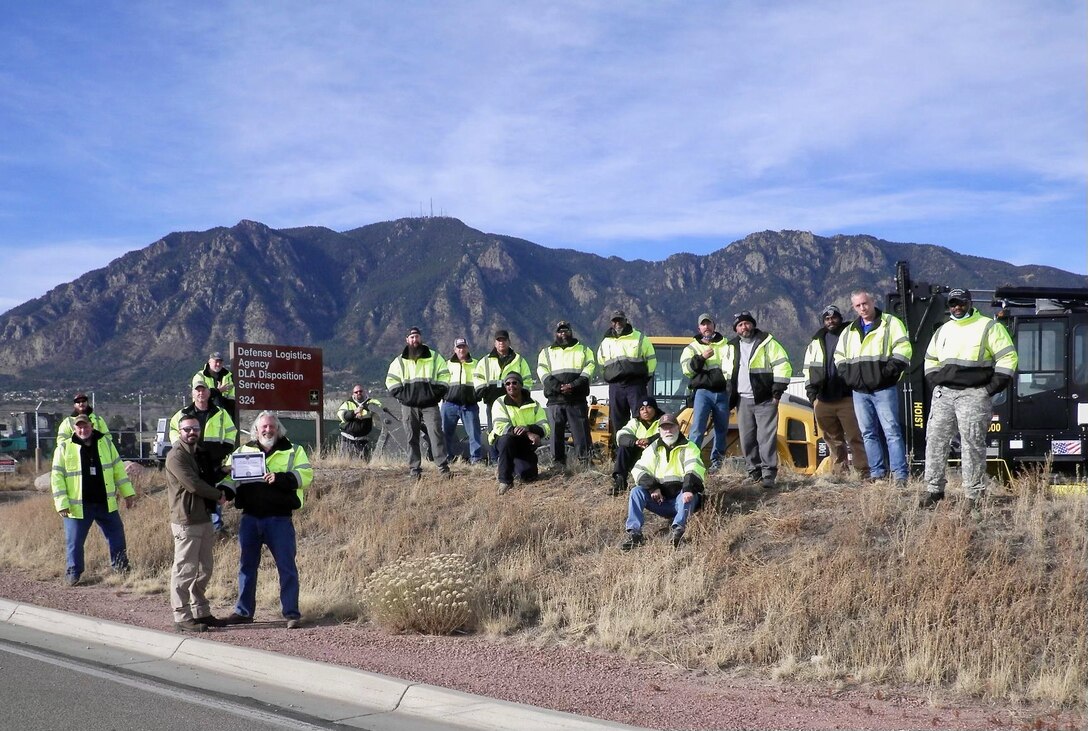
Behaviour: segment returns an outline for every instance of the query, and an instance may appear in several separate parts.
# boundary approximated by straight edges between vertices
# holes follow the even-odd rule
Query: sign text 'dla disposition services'
[[[231,358],[235,381],[235,396],[238,409],[304,411],[320,411],[322,404],[323,388],[322,349],[287,345],[245,343],[235,342],[231,344]]]

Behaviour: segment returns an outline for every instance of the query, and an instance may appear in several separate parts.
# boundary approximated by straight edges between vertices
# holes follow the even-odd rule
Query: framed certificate
[[[261,480],[265,473],[265,454],[261,452],[245,452],[231,454],[231,478],[236,481],[248,481]]]

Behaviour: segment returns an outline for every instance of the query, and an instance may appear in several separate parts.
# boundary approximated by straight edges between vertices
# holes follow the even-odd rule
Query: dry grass
[[[827,478],[784,477],[786,489],[770,496],[742,483],[740,473],[728,472],[710,484],[716,499],[693,519],[684,548],[674,552],[663,538],[667,523],[651,515],[647,524],[648,546],[628,554],[619,551],[626,501],[604,497],[607,477],[593,472],[556,477],[496,496],[494,474],[481,467],[459,467],[454,481],[443,481],[432,470],[418,483],[407,478],[403,465],[375,464],[360,469],[357,464],[330,458],[321,462],[305,508],[297,517],[303,613],[347,620],[367,619],[365,588],[371,576],[400,560],[455,553],[480,570],[476,631],[537,643],[575,644],[712,672],[754,672],[786,678],[902,683],[1009,701],[1032,700],[1072,706],[1084,705],[1088,603],[1088,499],[1047,496],[1043,480],[1030,478],[986,504],[981,522],[973,521],[952,495],[936,512],[917,510],[915,495],[887,485],[859,486]],[[0,507],[0,563],[59,578],[64,570],[62,532],[45,495]],[[126,581],[145,592],[165,591],[172,548],[166,525],[166,501],[153,478],[142,487],[150,493],[125,518],[135,575]],[[210,591],[214,603],[229,606],[235,598],[237,549],[233,541],[217,545],[217,570]],[[271,560],[265,557],[258,589],[259,612],[278,613],[278,589]],[[88,579],[109,581],[103,541],[94,533],[88,543]],[[227,511],[228,526],[238,519],[233,510]]]

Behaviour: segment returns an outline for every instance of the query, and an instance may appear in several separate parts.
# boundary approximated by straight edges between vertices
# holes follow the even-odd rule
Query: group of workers
[[[253,421],[248,443],[238,445],[232,375],[218,352],[212,352],[205,367],[192,376],[190,385],[192,401],[172,415],[169,430],[172,447],[165,460],[170,529],[175,543],[170,582],[170,600],[175,629],[180,632],[203,632],[211,628],[253,622],[256,608],[256,585],[262,549],[267,546],[279,574],[281,611],[289,630],[301,626],[295,531],[291,514],[303,506],[305,491],[314,478],[309,458],[303,446],[291,443],[278,416],[261,411]],[[104,421],[97,415],[82,392],[73,399],[73,413],[59,425],[51,478],[54,506],[63,519],[67,548],[66,583],[76,585],[84,570],[84,544],[92,524],[97,522],[107,542],[112,568],[120,573],[130,570],[124,528],[117,509],[121,497],[127,509],[134,505],[137,496]],[[222,536],[221,508],[230,502],[241,512],[238,533],[239,550],[238,597],[232,614],[220,619],[213,615],[205,593],[213,571],[213,550],[217,532]],[[231,469],[236,457],[260,467],[240,474]]]
[[[589,385],[599,370],[608,384],[615,453],[611,493],[629,492],[624,550],[643,545],[644,513],[648,510],[671,520],[669,541],[680,546],[689,516],[700,506],[707,474],[719,469],[725,453],[730,410],[736,408],[741,450],[750,479],[767,489],[776,486],[778,405],[793,372],[786,350],[744,310],[733,317],[731,338],[720,333],[711,314],[703,313],[679,363],[690,382],[693,418],[685,437],[674,414],[663,413],[647,390],[658,363],[652,344],[618,310],[595,353],[575,337],[569,321],[557,322],[554,341],[539,351],[536,371],[548,405],[543,409],[529,394],[534,375],[526,359],[511,347],[508,330],[495,331],[492,351],[476,361],[463,337],[455,339],[449,360],[425,344],[419,327],[409,328],[402,352],[389,364],[385,386],[400,404],[411,477],[422,477],[421,435],[427,432],[439,474],[449,476],[454,432],[459,421],[469,435],[469,461],[495,463],[499,495],[540,476],[536,450],[549,435],[556,465],[566,464],[566,431],[570,431],[577,461],[589,459]],[[257,572],[263,547],[267,545],[279,572],[281,610],[289,628],[300,626],[293,512],[301,508],[314,474],[304,448],[289,441],[281,420],[267,411],[255,417],[248,442],[238,447],[231,374],[215,351],[191,380],[192,401],[170,419],[171,448],[165,466],[175,551],[170,594],[176,629],[195,632],[254,621]],[[902,320],[877,308],[872,293],[858,290],[850,296],[856,318],[847,322],[838,306],[828,305],[804,356],[806,389],[835,471],[854,469],[862,479],[907,481],[908,473],[896,386],[912,358],[912,346]],[[946,462],[952,439],[959,434],[964,496],[975,510],[985,488],[985,439],[992,411],[991,398],[1013,381],[1018,354],[1005,327],[974,308],[969,290],[958,288],[948,292],[949,320],[932,336],[925,357],[925,377],[933,388],[929,419],[922,507],[933,507],[945,496]],[[114,570],[129,571],[123,525],[118,514],[119,499],[129,508],[137,497],[107,429],[82,392],[75,395],[71,414],[59,427],[52,474],[53,504],[64,520],[68,584],[76,584],[84,570],[83,546],[92,523],[98,523],[106,540]],[[215,619],[204,594],[211,575],[216,513],[230,501],[241,511],[239,597],[229,618]],[[377,411],[396,417],[358,385],[339,411],[342,441],[361,457]],[[235,456],[261,459],[261,470],[242,476],[231,471]],[[482,402],[490,415],[486,458],[478,412]],[[703,435],[710,426],[714,432],[709,466],[702,460]]]

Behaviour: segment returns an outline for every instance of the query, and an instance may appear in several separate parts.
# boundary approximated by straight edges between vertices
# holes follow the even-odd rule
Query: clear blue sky
[[[275,227],[322,225],[339,230],[431,211],[457,217],[476,229],[625,258],[660,259],[679,250],[705,254],[757,230],[800,229],[823,235],[865,233],[893,241],[938,244],[967,253],[1088,273],[1088,113],[1088,12],[1084,0],[846,0],[591,2],[283,2],[77,2],[8,2],[0,29],[0,252],[3,263],[0,312],[176,230],[202,230],[251,218]]]

